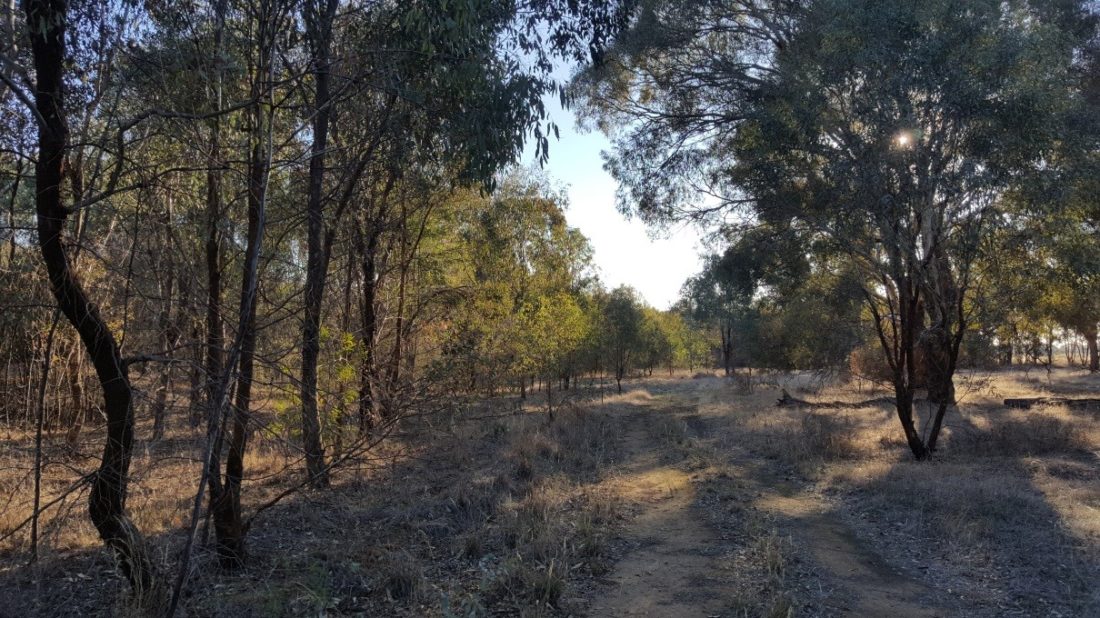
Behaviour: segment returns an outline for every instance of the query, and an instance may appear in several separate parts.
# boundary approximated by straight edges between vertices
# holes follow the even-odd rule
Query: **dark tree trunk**
[[[1088,365],[1089,371],[1094,373],[1100,371],[1100,348],[1098,348],[1098,333],[1094,330],[1083,333],[1087,343],[1088,355]]]
[[[916,460],[928,459],[929,451],[916,428],[914,417],[914,391],[917,380],[916,353],[916,334],[923,316],[919,295],[910,276],[895,272],[891,279],[897,293],[895,315],[881,315],[871,294],[867,293],[869,307],[873,313],[875,330],[891,370],[895,394],[895,408],[908,446]]]
[[[897,415],[903,428],[903,432],[907,443],[914,457],[918,460],[925,460],[928,456],[928,450],[916,429],[914,421],[914,406],[911,392],[903,392],[905,389],[895,389]]]
[[[361,332],[363,351],[360,368],[360,381],[358,399],[360,433],[371,431],[377,419],[374,389],[376,382],[375,351],[378,328],[377,299],[381,283],[379,263],[380,242],[386,219],[389,195],[396,181],[396,175],[390,174],[382,191],[372,199],[362,218],[353,229],[355,250],[360,260],[360,274],[361,298],[360,302]]]
[[[17,243],[15,230],[16,226],[16,206],[20,185],[23,178],[24,165],[24,161],[22,157],[18,157],[16,163],[15,177],[12,184],[8,208],[8,220],[10,229],[8,263],[9,267],[13,266],[16,256]]]
[[[206,311],[206,339],[204,364],[206,399],[211,404],[218,400],[217,383],[222,374],[223,354],[223,326],[221,314],[222,279],[220,246],[221,242],[220,229],[222,213],[222,187],[221,116],[216,114],[210,121],[210,139],[207,160],[205,225],[206,223],[205,258],[207,286]],[[214,36],[215,55],[214,104],[219,110],[222,105],[222,68],[224,24],[227,0],[219,0],[215,9],[216,21]],[[207,408],[207,423],[216,423],[216,409]],[[193,413],[191,420],[192,426],[197,426],[201,419]]]
[[[406,206],[402,201],[400,224],[400,247],[398,303],[396,313],[393,350],[388,378],[386,413],[390,419],[396,415],[396,406],[402,391],[401,382],[401,374],[406,345],[411,319],[406,313],[408,279],[412,264],[427,226],[431,206],[425,208],[424,215],[415,237],[410,238],[408,227],[408,214]]]
[[[324,0],[318,3],[307,2],[303,8],[303,16],[313,48],[314,106],[307,211],[307,261],[304,316],[302,340],[302,368],[300,394],[302,402],[302,429],[307,475],[314,487],[326,487],[329,482],[320,432],[320,421],[317,398],[317,369],[320,347],[319,337],[323,296],[330,256],[329,243],[325,242],[324,199],[325,158],[331,113],[330,75],[330,56],[332,25],[337,5],[336,0]]]
[[[220,171],[212,167],[207,173],[206,236],[205,250],[207,289],[206,310],[206,348],[204,368],[206,379],[207,401],[215,401],[215,384],[222,372],[223,340],[222,336],[221,301],[222,284],[221,279],[220,235],[219,230],[221,214],[220,185]],[[211,139],[211,166],[216,165],[219,129],[216,120]],[[212,420],[213,410],[208,410],[208,420]],[[198,419],[193,419],[193,424],[197,424]]]
[[[249,167],[248,224],[245,265],[242,278],[238,326],[239,350],[234,401],[232,405],[232,425],[225,465],[224,482],[219,477],[216,452],[220,451],[220,444],[215,444],[214,473],[210,475],[210,509],[214,524],[217,556],[222,567],[230,570],[240,568],[246,560],[245,538],[247,531],[241,512],[241,491],[254,370],[259,263],[265,220],[265,210],[268,170],[268,156],[263,145],[262,131],[257,131]],[[224,401],[229,377],[224,375],[219,386],[218,401]],[[263,125],[257,117],[257,125]]]
[[[400,265],[401,269],[398,284],[398,300],[394,330],[394,339],[387,378],[386,397],[384,412],[387,419],[391,419],[395,417],[397,411],[395,408],[399,386],[405,328],[405,310],[407,273],[409,265],[406,260],[405,255],[407,242],[404,236],[404,225],[402,225],[402,252]]]
[[[241,325],[242,330],[239,372],[232,411],[232,427],[226,460],[224,481],[218,494],[211,493],[211,509],[214,522],[217,554],[222,567],[231,570],[243,567],[246,558],[245,539],[247,530],[243,522],[241,507],[241,486],[243,478],[243,462],[247,438],[247,424],[250,412],[251,392],[254,374],[256,302],[250,303],[247,323]],[[250,220],[249,228],[254,227]]]
[[[194,317],[189,276],[186,273],[178,277],[180,282],[179,297],[179,319],[186,320],[188,330],[188,347],[192,351],[189,365],[188,376],[189,383],[188,396],[188,404],[189,416],[192,421],[198,421],[202,398],[202,375],[203,347],[202,334],[199,323]]]
[[[722,360],[725,376],[729,377],[733,374],[732,359],[733,345],[732,338],[733,334],[731,325],[724,325],[721,329],[721,350]]]
[[[38,128],[38,154],[36,164],[36,215],[40,248],[49,278],[51,291],[60,310],[77,331],[92,361],[103,392],[107,431],[101,463],[93,478],[89,504],[89,515],[101,537],[118,555],[122,572],[137,594],[150,592],[155,584],[155,574],[141,535],[126,513],[127,482],[132,453],[133,427],[132,386],[114,335],[83,289],[72,269],[62,241],[69,211],[62,203],[61,187],[68,137],[63,96],[67,11],[65,0],[28,0],[24,3],[36,75],[35,108],[42,120]]]
[[[372,221],[366,223],[365,241],[363,231],[357,228],[355,236],[356,250],[360,257],[361,295],[360,305],[361,335],[363,350],[360,368],[360,381],[358,399],[360,433],[364,433],[372,429],[375,421],[375,414],[373,390],[374,380],[374,351],[377,334],[377,317],[376,310],[378,282],[377,277],[377,256],[380,232],[380,222]]]
[[[172,299],[174,291],[174,270],[170,269],[163,290],[164,297],[158,325],[166,358],[170,361],[179,339],[179,329],[172,323]],[[154,422],[152,436],[152,441],[160,441],[163,437],[165,427],[168,395],[172,387],[172,362],[166,362],[161,369],[154,406],[153,415]]]
[[[153,424],[152,441],[162,440],[165,429],[168,397],[172,389],[173,357],[181,336],[181,331],[172,315],[177,275],[175,266],[169,258],[165,257],[161,262],[167,262],[167,268],[162,269],[162,276],[166,278],[162,290],[162,306],[158,321],[158,326],[163,351],[166,361],[161,369],[153,412]],[[173,214],[173,201],[170,195],[167,199],[163,222],[166,245],[170,236]]]
[[[217,556],[223,568],[236,569],[242,567],[246,558],[245,538],[248,531],[241,514],[241,494],[253,379],[256,341],[256,321],[260,275],[260,259],[266,223],[266,203],[272,148],[273,101],[269,100],[266,109],[271,115],[265,117],[265,106],[258,104],[252,107],[250,122],[253,128],[247,180],[247,231],[244,266],[242,270],[236,341],[229,351],[224,370],[216,386],[217,398],[211,406],[214,411],[210,433],[213,449],[210,460],[210,512],[214,524]],[[257,35],[259,57],[251,86],[252,96],[257,101],[273,86],[271,74],[278,16],[266,13],[261,20]],[[234,400],[230,407],[231,427],[223,480],[218,462],[224,434],[221,427],[226,418],[224,411],[229,399],[229,385],[235,368],[237,375]],[[224,0],[218,10],[224,9]]]
[[[920,343],[925,372],[925,380],[928,393],[928,400],[934,403],[942,403],[950,405],[955,404],[955,391],[953,381],[953,369],[951,339],[944,327],[934,327],[925,330],[920,336]]]
[[[905,277],[899,286],[901,289],[900,302],[902,309],[900,317],[900,353],[901,365],[895,371],[895,386],[896,406],[898,414],[908,446],[917,460],[922,460],[928,457],[928,450],[916,428],[914,417],[914,386],[917,382],[916,333],[923,318],[923,313],[917,293],[912,289],[909,279]]]

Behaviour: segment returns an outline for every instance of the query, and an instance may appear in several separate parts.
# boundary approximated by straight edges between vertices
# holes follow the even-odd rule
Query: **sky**
[[[579,229],[589,240],[594,252],[594,261],[604,285],[609,289],[625,284],[634,287],[650,305],[662,310],[667,308],[679,298],[679,290],[684,281],[699,270],[701,245],[698,231],[688,225],[651,239],[645,224],[636,219],[629,220],[617,211],[615,205],[616,181],[604,170],[601,152],[612,149],[605,135],[597,131],[583,132],[577,128],[573,112],[562,108],[556,97],[547,97],[546,103],[552,119],[559,127],[560,139],[550,138],[549,161],[543,169],[552,180],[567,189],[570,203],[565,215],[569,224]],[[533,146],[529,143],[524,159],[525,164],[531,165],[534,160]]]

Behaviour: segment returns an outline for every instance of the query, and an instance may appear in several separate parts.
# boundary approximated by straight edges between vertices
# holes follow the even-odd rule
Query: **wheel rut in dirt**
[[[693,508],[695,489],[691,474],[680,465],[667,463],[668,450],[653,431],[655,415],[674,413],[685,408],[681,405],[673,409],[657,406],[625,415],[625,453],[628,463],[620,473],[620,492],[637,513],[624,534],[624,542],[630,549],[607,578],[611,588],[589,609],[592,616],[721,616],[729,607],[730,588],[723,582],[716,562],[723,542],[716,533]]]
[[[755,505],[777,519],[781,528],[813,560],[820,572],[820,577],[839,592],[825,600],[825,614],[845,616],[881,616],[895,618],[930,618],[950,615],[946,609],[929,605],[937,594],[924,583],[895,572],[881,557],[864,546],[846,523],[830,513],[817,497],[805,495],[787,496],[766,493]]]
[[[621,536],[627,550],[606,579],[609,587],[588,607],[590,616],[740,616],[739,596],[749,591],[739,590],[721,557],[733,549],[729,537],[711,525],[696,504],[698,478],[658,428],[673,416],[690,439],[736,445],[735,428],[718,417],[700,413],[696,396],[656,398],[644,406],[633,406],[621,416],[624,429],[624,465],[618,473],[618,491],[636,512]],[[774,522],[779,533],[790,538],[815,581],[801,584],[828,591],[805,608],[807,615],[915,618],[962,615],[957,609],[939,606],[937,592],[925,583],[892,569],[877,553],[865,546],[827,500],[808,488],[797,486],[763,460],[735,446],[718,450],[729,476],[723,476],[743,503]]]

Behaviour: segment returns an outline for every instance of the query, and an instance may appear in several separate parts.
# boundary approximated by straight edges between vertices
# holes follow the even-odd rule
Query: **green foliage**
[[[684,287],[690,316],[718,330],[727,368],[734,354],[734,331],[742,330],[741,349],[756,345],[778,366],[833,364],[858,340],[853,297],[868,302],[895,362],[905,362],[891,328],[909,329],[962,336],[975,307],[975,265],[988,233],[1002,211],[998,196],[1020,184],[1034,184],[1077,152],[1095,151],[1095,123],[1082,100],[1078,69],[1097,23],[1083,3],[1047,0],[894,2],[831,0],[806,3],[683,0],[645,3],[638,18],[609,52],[616,61],[587,71],[576,80],[588,116],[614,140],[607,167],[619,182],[619,207],[657,225],[690,219],[720,223],[732,244]],[[1066,288],[1062,293],[1041,292],[1063,325],[1090,311]],[[1063,254],[1057,278],[1087,292],[1096,285],[1074,275],[1074,260]],[[988,312],[987,332],[998,319]],[[710,199],[697,199],[702,186]]]
[[[640,363],[645,352],[644,325],[644,307],[636,291],[628,286],[621,286],[611,291],[604,302],[600,326],[601,347],[608,366],[613,372],[617,380],[621,380],[627,372]]]
[[[566,224],[564,216],[565,196],[545,179],[530,171],[516,170],[501,179],[498,190],[489,198],[467,194],[454,204],[463,242],[457,249],[465,254],[463,281],[468,301],[459,313],[448,344],[448,357],[489,390],[536,375],[551,376],[576,374],[581,357],[581,349],[592,327],[584,296],[590,284],[591,251],[584,236]]]

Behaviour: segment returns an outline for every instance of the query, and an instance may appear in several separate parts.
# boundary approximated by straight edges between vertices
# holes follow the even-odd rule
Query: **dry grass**
[[[697,395],[702,416],[732,424],[725,443],[716,445],[719,453],[745,448],[785,491],[811,493],[834,510],[828,515],[846,522],[861,543],[886,560],[896,570],[946,594],[965,616],[1038,615],[1100,615],[1100,596],[1093,583],[1100,579],[1100,414],[1054,406],[1023,411],[1004,408],[1003,398],[1051,395],[1089,397],[1100,391],[1100,377],[1061,368],[1050,373],[1013,371],[964,373],[956,381],[961,404],[949,413],[934,462],[912,462],[892,406],[885,405],[856,409],[801,410],[775,407],[780,387],[824,400],[860,401],[887,394],[854,385],[823,382],[815,375],[768,376],[749,391],[735,380],[699,379],[682,388]],[[782,542],[786,523],[771,520],[737,502],[750,501],[756,490],[718,472],[706,485],[720,488],[704,497],[716,525],[739,543],[727,562],[742,592],[734,615],[787,615],[792,612],[816,615],[821,609],[811,592],[819,574],[804,572],[798,549]],[[669,446],[688,441],[683,416],[656,422],[654,430]],[[930,413],[923,404],[917,408],[922,431]]]
[[[298,495],[260,517],[250,534],[252,559],[246,571],[229,577],[214,573],[209,549],[200,546],[184,611],[195,616],[359,614],[397,616],[565,615],[584,607],[577,603],[615,563],[614,532],[621,522],[626,497],[616,474],[622,438],[614,413],[662,404],[666,390],[698,403],[654,418],[645,430],[684,476],[699,477],[700,502],[736,549],[722,559],[741,593],[733,615],[790,616],[814,605],[816,592],[798,587],[814,576],[781,524],[749,507],[758,488],[743,484],[726,463],[734,449],[745,449],[777,482],[817,494],[892,568],[959,597],[977,615],[1100,615],[1100,599],[1092,586],[1100,577],[1100,414],[1057,407],[1020,411],[1003,408],[1003,397],[1096,395],[1100,379],[1078,371],[970,373],[959,378],[960,408],[949,415],[935,462],[912,463],[889,406],[849,410],[800,410],[774,407],[780,387],[823,399],[857,401],[883,394],[803,374],[762,376],[749,390],[742,381],[705,376],[652,380],[619,396],[604,391],[603,405],[563,404],[551,418],[543,411],[510,415],[513,405],[486,405],[476,416],[500,416],[474,422],[412,423],[358,468],[338,474],[332,491]],[[0,615],[121,615],[138,612],[120,591],[112,562],[86,517],[86,493],[79,491],[44,516],[39,566],[25,570],[26,534],[16,534],[0,545]],[[129,508],[166,571],[174,565],[198,472],[200,433],[177,427],[163,444],[137,448]],[[257,433],[246,464],[246,511],[298,479],[297,453]],[[29,435],[12,432],[0,446],[0,531],[16,526],[30,513]],[[51,500],[96,464],[97,432],[89,430],[72,449],[63,435],[49,436],[43,496]]]
[[[605,414],[573,403],[555,411],[552,423],[543,412],[511,414],[512,404],[486,409],[498,418],[468,422],[459,414],[448,429],[440,430],[431,419],[408,421],[400,433],[353,468],[338,473],[332,491],[299,494],[261,515],[249,534],[249,566],[237,575],[218,574],[209,547],[198,547],[183,616],[285,616],[328,614],[407,615],[477,615],[501,611],[532,615],[555,615],[567,611],[567,598],[580,593],[593,576],[608,570],[607,539],[619,505],[598,483],[616,448],[617,433]],[[0,616],[20,612],[29,615],[119,615],[141,611],[128,600],[120,578],[100,576],[115,569],[86,516],[86,493],[80,491],[44,516],[39,565],[33,572],[13,568],[26,559],[26,533],[13,535],[0,549],[9,567],[0,569]],[[165,573],[172,575],[199,473],[201,432],[177,426],[163,443],[136,448],[128,507]],[[257,434],[246,457],[245,513],[300,479],[298,454]],[[0,507],[0,530],[10,530],[30,513],[27,435],[14,435],[0,452],[0,490],[12,498]],[[97,431],[87,431],[76,455],[63,450],[62,437],[50,437],[43,496],[47,501],[71,485],[75,471],[94,468]]]
[[[1003,408],[1002,398],[1050,394],[1092,396],[1100,387],[1100,378],[1064,368],[1051,373],[1011,371],[962,375],[957,382],[961,405],[948,414],[936,461],[918,464],[909,457],[893,410],[886,406],[853,410],[794,410],[774,408],[774,389],[739,398],[731,408],[745,446],[816,483],[818,490],[836,497],[836,508],[866,542],[898,568],[941,588],[952,588],[962,601],[991,609],[987,615],[1016,612],[1029,614],[1100,615],[1100,597],[1092,585],[1100,576],[1100,415],[1056,406],[1022,411]],[[822,399],[857,401],[871,396],[844,385],[831,384],[813,395]],[[918,407],[923,422],[927,412]]]

